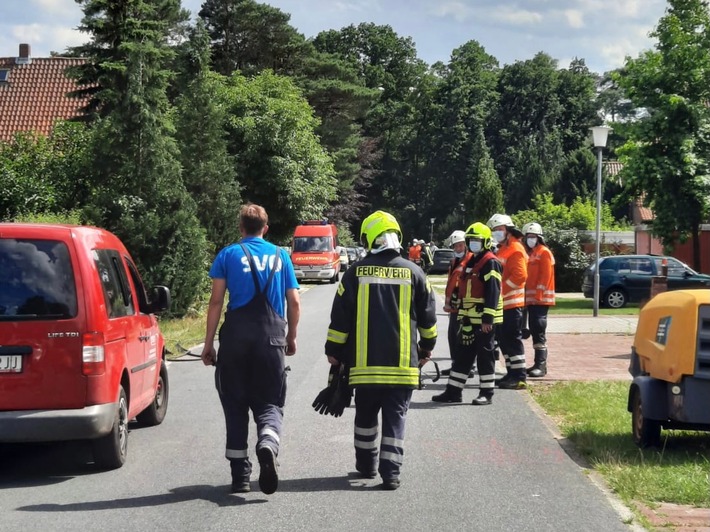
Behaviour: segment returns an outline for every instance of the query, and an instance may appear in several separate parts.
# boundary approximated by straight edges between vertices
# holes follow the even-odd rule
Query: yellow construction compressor
[[[632,350],[629,370],[633,378],[628,397],[628,409],[632,415],[632,432],[635,443],[641,447],[660,445],[661,429],[710,430],[710,289],[664,291],[652,298],[641,310]]]

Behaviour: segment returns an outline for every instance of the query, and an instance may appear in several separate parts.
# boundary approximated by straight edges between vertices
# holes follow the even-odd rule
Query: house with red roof
[[[78,116],[82,107],[87,103],[87,99],[68,97],[69,93],[77,89],[76,83],[66,76],[66,68],[83,64],[85,59],[64,57],[35,58],[31,56],[31,48],[29,44],[24,43],[19,45],[19,54],[14,57],[0,57],[0,142],[10,142],[18,132],[34,132],[44,135],[48,135],[58,120],[66,120]]]

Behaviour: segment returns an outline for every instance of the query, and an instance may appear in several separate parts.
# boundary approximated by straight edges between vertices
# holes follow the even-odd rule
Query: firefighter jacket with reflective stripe
[[[485,323],[490,324],[503,323],[503,302],[501,294],[501,264],[492,252],[487,251],[476,255],[471,254],[465,264],[459,280],[459,295],[460,305],[458,315],[460,319],[467,317],[473,325]]]
[[[527,270],[527,254],[520,240],[511,234],[504,243],[500,243],[497,256],[503,268],[502,285],[503,308],[506,310],[525,306],[525,288],[528,275]]]
[[[538,243],[532,250],[529,256],[528,263],[528,276],[526,284],[526,305],[532,305],[551,306],[555,305],[555,273],[554,269],[555,263],[554,257],[548,247],[543,244]]]
[[[467,252],[462,258],[453,258],[449,265],[447,282],[445,290],[445,306],[452,307],[451,313],[457,312],[458,306],[458,287],[459,279],[465,265],[470,257],[471,253]]]
[[[333,302],[327,340],[324,353],[350,365],[350,385],[417,387],[419,382],[417,332],[420,338],[418,345],[423,351],[432,351],[437,337],[435,296],[423,271],[417,266],[402,258],[394,251],[387,250],[377,254],[369,254],[344,273]]]

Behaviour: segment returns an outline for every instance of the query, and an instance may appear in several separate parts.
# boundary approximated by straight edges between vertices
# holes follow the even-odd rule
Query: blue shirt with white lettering
[[[281,317],[285,317],[285,294],[287,289],[299,289],[290,257],[284,250],[266,241],[260,237],[245,237],[238,243],[232,244],[222,249],[218,254],[213,263],[209,273],[211,279],[225,279],[229,295],[228,310],[232,310],[246,305],[252,300],[256,293],[255,287],[248,260],[242,248],[239,244],[243,244],[248,249],[252,256],[261,289],[263,290],[274,264],[276,253],[280,253],[280,263],[267,290],[267,297],[273,308]]]

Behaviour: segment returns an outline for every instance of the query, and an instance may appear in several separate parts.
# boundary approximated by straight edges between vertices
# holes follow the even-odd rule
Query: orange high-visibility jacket
[[[540,243],[533,248],[528,260],[528,275],[525,294],[526,301],[526,305],[534,305],[551,306],[555,305],[555,259],[548,247]]]
[[[511,233],[505,242],[500,244],[497,256],[503,267],[502,284],[503,310],[506,310],[525,306],[525,290],[526,282],[528,277],[527,264],[528,259],[527,254],[519,238],[514,237]]]
[[[417,262],[420,261],[421,257],[421,246],[417,244],[417,245],[410,246],[409,251],[409,260]]]
[[[449,266],[449,270],[447,282],[445,290],[445,307],[451,307],[451,298],[453,293],[458,290],[459,279],[464,268],[469,259],[471,254],[470,252],[466,252],[461,259],[453,258]],[[455,308],[450,311],[453,313],[457,312],[458,308]]]

